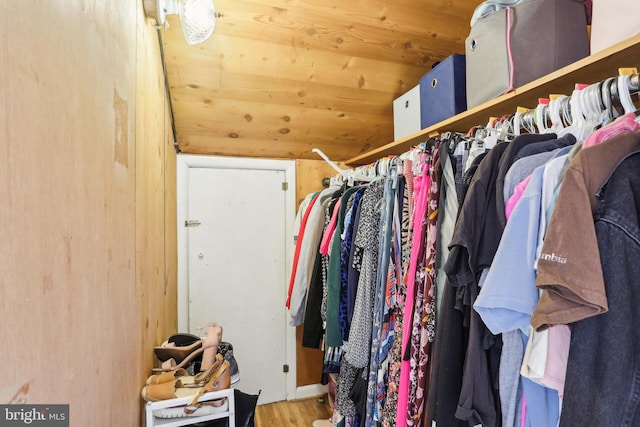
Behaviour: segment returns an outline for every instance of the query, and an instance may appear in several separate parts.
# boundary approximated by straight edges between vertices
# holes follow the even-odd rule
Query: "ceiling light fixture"
[[[216,12],[212,0],[143,0],[143,4],[146,16],[156,20],[159,26],[165,24],[166,20],[166,15],[173,14],[179,15],[184,36],[188,44],[191,45],[203,42],[212,34],[215,27]]]

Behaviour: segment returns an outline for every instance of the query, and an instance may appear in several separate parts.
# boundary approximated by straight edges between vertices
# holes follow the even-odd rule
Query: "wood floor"
[[[256,410],[255,427],[311,427],[314,420],[321,419],[328,419],[331,415],[331,409],[326,396],[322,397],[324,403],[319,402],[317,397],[310,398],[291,401],[277,402],[264,405],[259,405]]]

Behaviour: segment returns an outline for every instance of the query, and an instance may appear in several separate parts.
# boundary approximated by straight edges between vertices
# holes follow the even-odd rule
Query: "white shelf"
[[[575,83],[591,84],[617,75],[619,67],[640,67],[640,33],[616,45],[598,52],[492,100],[422,130],[406,137],[369,151],[344,162],[348,165],[355,166],[374,162],[379,159],[391,155],[397,155],[426,140],[432,135],[448,131],[466,132],[474,126],[486,124],[491,116],[500,117],[506,114],[514,113],[518,106],[533,107],[537,104],[538,98],[543,98],[555,93],[563,93],[570,95]]]

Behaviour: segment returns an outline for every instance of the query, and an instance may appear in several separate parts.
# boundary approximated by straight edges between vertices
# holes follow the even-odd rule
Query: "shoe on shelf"
[[[167,382],[171,382],[181,377],[188,377],[188,372],[183,369],[177,369],[175,370],[161,373],[149,376],[146,381],[146,385],[161,384]]]
[[[214,364],[222,339],[223,330],[221,326],[215,323],[210,323],[197,329],[203,329],[207,326],[207,332],[203,342],[203,348],[206,348],[203,353],[201,362],[200,371],[206,371]]]
[[[205,385],[197,389],[198,391],[193,397],[190,403],[186,406],[184,410],[186,414],[190,414],[197,410],[197,405],[198,401],[203,394],[209,392],[227,389],[230,389],[230,374],[228,361],[224,360],[221,365],[220,364],[210,377]]]
[[[192,397],[191,403],[184,409],[187,414],[194,408],[189,409],[189,406],[194,406],[202,395],[208,392],[226,389],[230,387],[230,383],[229,362],[219,359],[219,363],[212,365],[209,371],[207,371],[205,376],[198,381],[195,377],[183,376],[181,371],[176,371],[172,379],[163,382],[159,382],[161,378],[166,380],[169,375],[161,374],[150,377],[147,381],[148,382],[143,388],[141,394],[143,400],[151,402],[181,397]]]
[[[157,358],[162,362],[172,359],[177,363],[180,363],[193,352],[201,348],[203,344],[203,340],[200,339],[188,345],[183,346],[179,346],[172,342],[167,341],[160,346],[154,347],[154,352]]]
[[[178,358],[170,357],[162,361],[161,367],[152,369],[153,373],[166,372],[182,368],[189,370],[191,364],[201,359],[199,371],[206,371],[213,365],[222,337],[222,327],[214,323],[206,325],[208,328],[206,337],[190,345],[183,347],[171,345],[167,342],[168,345],[154,348],[157,356],[158,352],[164,357],[170,354],[178,355]],[[189,350],[180,350],[184,348]]]
[[[238,365],[233,352],[233,347],[231,343],[227,342],[221,342],[219,349],[219,353],[223,355],[224,359],[228,361],[230,365],[231,385],[237,384],[240,380],[240,375]]]
[[[171,336],[166,342],[175,344],[177,346],[187,346],[192,344],[197,341],[201,341],[203,339],[196,335],[191,334],[187,333],[177,333]]]

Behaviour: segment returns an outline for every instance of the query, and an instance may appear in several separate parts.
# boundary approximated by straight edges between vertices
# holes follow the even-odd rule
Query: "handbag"
[[[465,42],[467,90],[467,107],[472,108],[587,56],[589,51],[585,6],[582,1],[572,0],[528,0],[514,6],[499,10],[476,21]]]

